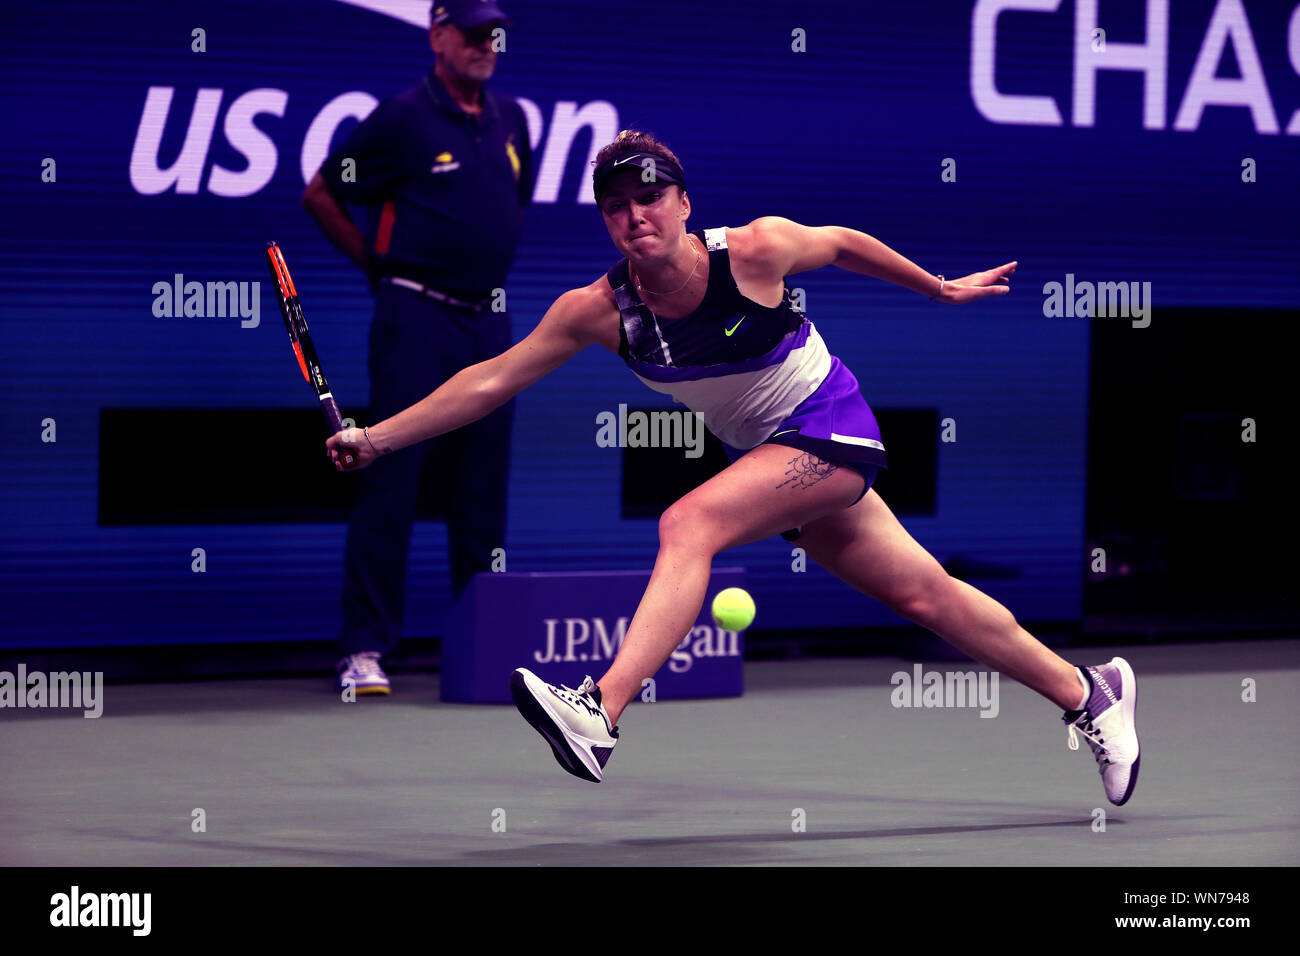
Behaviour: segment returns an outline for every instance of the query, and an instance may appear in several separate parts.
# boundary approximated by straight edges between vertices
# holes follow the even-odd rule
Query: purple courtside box
[[[479,573],[449,613],[441,654],[441,698],[448,702],[510,703],[509,678],[514,668],[525,667],[549,683],[577,687],[588,673],[598,681],[616,654],[651,576],[650,571]],[[711,604],[718,591],[746,584],[744,568],[713,569],[703,605],[694,625],[654,677],[655,700],[735,696],[743,694],[743,634],[718,627],[712,620]]]

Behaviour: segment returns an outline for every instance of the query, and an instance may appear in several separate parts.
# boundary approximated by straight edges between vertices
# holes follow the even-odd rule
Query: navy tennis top
[[[671,320],[658,317],[640,297],[630,279],[626,257],[606,273],[621,312],[619,355],[643,383],[703,415],[706,424],[721,440],[739,449],[756,447],[822,383],[830,371],[832,359],[811,321],[794,307],[789,287],[784,288],[781,303],[771,309],[742,296],[732,275],[725,227],[694,232],[708,252],[710,269],[707,289],[699,307],[688,316]]]

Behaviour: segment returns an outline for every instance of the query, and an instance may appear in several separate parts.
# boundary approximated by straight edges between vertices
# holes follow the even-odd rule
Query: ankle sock
[[[1079,678],[1082,688],[1082,697],[1075,710],[1080,710],[1084,709],[1091,694],[1092,686],[1091,679],[1084,670],[1076,666],[1076,674]]]

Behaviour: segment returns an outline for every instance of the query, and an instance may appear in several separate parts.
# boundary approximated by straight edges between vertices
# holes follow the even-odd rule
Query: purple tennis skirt
[[[861,393],[857,379],[838,358],[833,358],[830,371],[822,384],[785,419],[762,444],[779,444],[811,453],[829,462],[855,470],[865,478],[865,486],[859,500],[867,493],[881,469],[887,469],[887,458],[877,422]],[[733,462],[747,452],[723,443],[727,453]]]

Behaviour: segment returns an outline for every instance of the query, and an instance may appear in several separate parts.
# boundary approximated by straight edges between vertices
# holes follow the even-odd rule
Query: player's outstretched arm
[[[339,461],[338,450],[345,447],[354,450],[357,464],[347,470],[363,468],[380,456],[442,434],[481,419],[595,341],[594,322],[605,305],[590,287],[566,292],[556,300],[534,330],[527,337],[501,355],[461,370],[423,400],[368,428],[368,441],[361,428],[345,429],[327,439],[327,452],[339,470],[345,470]]]
[[[1014,262],[957,279],[941,280],[871,236],[856,230],[839,226],[810,227],[779,217],[762,217],[744,227],[750,234],[750,245],[754,255],[766,260],[781,277],[830,265],[890,282],[941,302],[959,304],[990,295],[1001,295],[1009,292],[1009,278],[1019,263]]]

